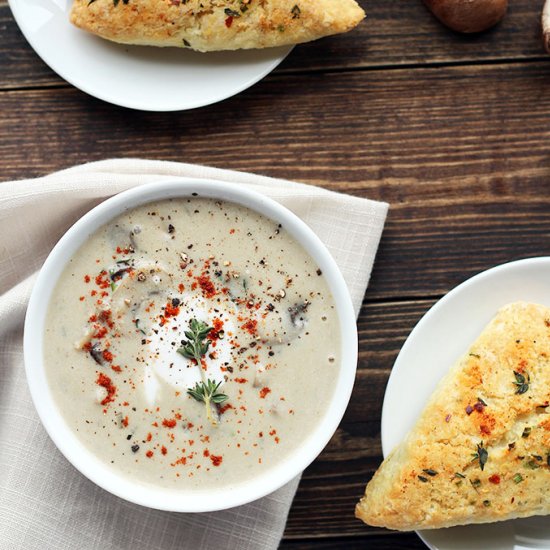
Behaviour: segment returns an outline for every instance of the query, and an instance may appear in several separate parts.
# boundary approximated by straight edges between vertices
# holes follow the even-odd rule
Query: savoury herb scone
[[[415,426],[402,443],[387,457],[366,488],[366,493],[356,508],[356,515],[367,524],[401,530],[426,529],[473,523],[483,523],[550,513],[550,309],[539,305],[519,302],[503,307],[476,341],[439,384]]]
[[[262,48],[307,42],[324,36],[349,31],[366,16],[355,0],[75,0],[70,15],[71,22],[81,28],[110,40],[126,44],[185,47],[204,52],[208,51]]]

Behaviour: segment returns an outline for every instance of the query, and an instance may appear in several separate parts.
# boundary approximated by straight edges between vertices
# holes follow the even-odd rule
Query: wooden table
[[[494,31],[466,38],[447,31],[427,12],[419,0],[365,0],[368,19],[354,32],[298,47],[276,71],[248,91],[215,106],[182,113],[158,114],[131,111],[100,102],[64,83],[39,60],[18,31],[5,0],[0,0],[0,180],[41,175],[73,164],[110,157],[133,156],[201,163],[303,181],[359,196],[388,201],[391,206],[377,261],[359,319],[360,357],[356,388],[343,422],[325,451],[306,471],[290,513],[282,548],[297,550],[313,548],[423,548],[417,536],[370,528],[353,518],[354,505],[381,460],[380,415],[385,386],[396,355],[413,326],[433,303],[458,283],[480,271],[506,261],[550,253],[550,61],[541,48],[539,20],[543,0],[512,0],[508,16]]]

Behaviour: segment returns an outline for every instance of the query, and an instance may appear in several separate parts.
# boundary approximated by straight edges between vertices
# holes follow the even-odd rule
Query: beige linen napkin
[[[170,162],[123,159],[97,162],[76,167],[33,180],[0,183],[0,548],[14,550],[77,549],[120,550],[222,549],[255,550],[276,548],[282,536],[287,516],[299,479],[294,480],[273,494],[253,503],[217,513],[183,514],[156,511],[126,502],[100,489],[74,469],[57,450],[42,427],[33,406],[25,379],[22,345],[24,313],[35,276],[52,247],[73,222],[97,203],[118,192],[144,183],[186,177],[233,182],[268,195],[286,206],[304,220],[325,243],[337,262],[349,287],[356,312],[358,312],[368,281],[387,211],[386,204],[334,193],[315,187],[243,173]]]

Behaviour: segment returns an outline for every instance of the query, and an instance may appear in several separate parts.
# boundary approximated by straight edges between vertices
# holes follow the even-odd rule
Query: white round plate
[[[412,331],[399,354],[391,373],[385,395],[382,414],[382,445],[384,457],[401,441],[412,427],[439,381],[454,363],[471,345],[485,326],[494,316],[499,308],[514,301],[528,301],[550,306],[550,256],[516,261],[490,269],[469,279],[451,291],[428,311]],[[521,550],[550,548],[550,517],[534,517],[525,519],[490,524],[466,526],[435,530],[425,530],[418,533],[428,547],[437,550]]]
[[[191,109],[211,104],[232,96],[251,86],[272,71],[293,48],[286,47],[228,52],[201,53],[179,48],[161,48],[122,45],[107,41],[74,27],[69,21],[69,16],[72,0],[9,0],[9,4],[16,21],[25,37],[36,52],[57,74],[76,87],[89,94],[105,101],[121,106],[150,111],[171,111]]]

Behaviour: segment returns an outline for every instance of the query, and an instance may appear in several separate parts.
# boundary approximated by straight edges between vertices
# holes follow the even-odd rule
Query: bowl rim
[[[327,444],[339,425],[351,396],[357,367],[358,345],[356,319],[348,288],[336,263],[321,240],[305,222],[281,204],[263,194],[232,183],[208,179],[174,178],[172,180],[143,184],[121,192],[105,200],[90,210],[68,229],[49,254],[40,271],[32,291],[25,319],[24,332],[24,359],[26,375],[32,399],[43,426],[58,449],[75,468],[98,486],[115,495],[133,503],[155,509],[178,512],[202,512],[222,510],[251,502],[267,495],[280,488],[297,476],[314,460]],[[123,213],[143,204],[173,198],[196,197],[222,200],[242,205],[279,223],[291,234],[314,260],[322,271],[335,302],[341,335],[341,363],[335,389],[322,417],[311,433],[304,437],[302,444],[264,472],[241,482],[214,490],[192,490],[165,488],[133,480],[117,472],[92,453],[69,428],[55,402],[47,380],[43,358],[43,334],[47,311],[52,293],[68,261],[90,236],[103,225]]]

